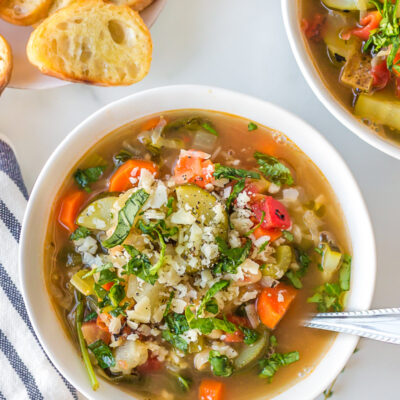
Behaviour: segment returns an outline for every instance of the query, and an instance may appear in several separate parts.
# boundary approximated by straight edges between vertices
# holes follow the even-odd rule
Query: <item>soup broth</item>
[[[391,67],[387,68],[390,46],[380,50],[374,45],[367,46],[367,40],[372,34],[363,37],[362,28],[367,24],[363,19],[377,12],[372,5],[368,11],[357,10],[354,1],[318,0],[299,0],[301,22],[307,46],[314,64],[324,83],[335,98],[348,110],[378,134],[386,139],[398,144],[400,140],[400,127],[397,123],[397,116],[400,111],[397,71]],[[354,3],[354,7],[347,9],[341,6],[346,3]],[[379,17],[374,29],[379,29]]]
[[[323,311],[338,310],[344,306],[346,290],[338,279],[348,262],[346,254],[351,254],[351,246],[340,207],[326,179],[308,157],[281,133],[239,117],[210,111],[182,110],[172,111],[135,121],[112,132],[90,149],[68,173],[53,204],[45,247],[45,274],[51,299],[69,337],[80,351],[76,330],[78,302],[85,308],[82,328],[92,363],[99,377],[116,383],[123,390],[145,399],[198,399],[208,382],[223,382],[226,400],[272,398],[310,373],[333,342],[335,335],[301,327],[300,321],[318,308]],[[166,243],[165,260],[155,276],[159,280],[152,285],[141,278],[137,269],[124,273],[129,256],[121,245],[108,246],[120,224],[121,207],[141,190],[151,185],[167,192],[171,201],[159,208],[154,205],[138,213],[123,242],[140,250],[154,268],[162,256],[161,241]],[[233,271],[224,269],[230,263],[219,246],[219,254],[208,256],[201,250],[186,249],[194,228],[182,220],[194,215],[202,230],[217,230],[210,246],[221,236],[229,247],[243,249],[248,243],[251,248]],[[257,213],[255,200],[276,199],[290,217],[290,224],[270,227],[260,236],[255,231],[263,228],[268,210]],[[115,207],[110,225],[86,219],[94,209],[81,213],[92,202],[110,197],[120,202],[117,220]],[[187,187],[213,197],[211,204],[198,213],[180,201],[175,187]],[[288,303],[281,321],[271,329],[271,313],[263,314],[261,295],[272,296],[277,287],[281,288],[275,308]],[[215,178],[221,166],[248,171],[259,174],[264,186],[258,191],[248,185],[261,180],[250,178]],[[195,320],[231,321],[236,327],[214,328],[211,334],[201,334],[203,328],[193,328],[187,313],[189,307]],[[293,182],[268,170],[261,173],[261,165],[254,156],[255,151],[274,157],[268,161],[288,172]],[[295,359],[279,368],[270,380],[267,370],[263,378],[258,375],[276,354],[288,354]],[[213,175],[188,177],[194,167],[182,174],[179,169],[193,158],[202,163],[204,169],[215,168]],[[145,351],[144,363],[131,367],[135,361],[125,359],[118,348],[133,342],[137,353]],[[316,290],[326,296],[322,288],[327,281],[342,288],[332,304],[315,298]],[[136,291],[149,290],[151,317],[142,316],[135,308],[144,298],[133,292],[130,285],[135,285]],[[237,367],[237,359],[246,348],[253,347],[266,337],[261,350],[242,368]],[[110,368],[90,343],[92,336],[110,352],[116,364]],[[209,296],[203,312],[198,310],[212,283],[226,281],[230,285]],[[67,200],[77,193],[82,199],[74,212],[72,226],[68,221]],[[202,216],[217,206],[230,217],[228,222],[222,217],[217,221],[217,210],[208,227]],[[153,162],[157,167],[156,183],[144,182],[147,173],[138,170]],[[152,234],[136,225],[141,218],[148,227],[161,219],[168,224]],[[247,183],[244,190],[227,206],[227,193],[242,180]],[[283,259],[277,254],[283,246],[290,256],[282,272],[274,269]],[[180,276],[168,265],[179,250]],[[127,181],[123,181],[122,169],[131,159],[137,170],[131,168]],[[103,284],[101,267],[114,273],[113,281]],[[111,293],[113,286],[125,291],[116,302]],[[335,265],[325,266],[330,255],[340,257]],[[98,362],[105,362],[106,368],[99,368]],[[244,260],[251,266],[246,273]],[[207,356],[201,367],[201,354]],[[295,297],[292,303],[284,296]],[[167,231],[176,226],[178,232]],[[98,285],[94,292],[89,285]],[[244,276],[238,278],[238,269]],[[196,336],[193,341],[188,332]]]

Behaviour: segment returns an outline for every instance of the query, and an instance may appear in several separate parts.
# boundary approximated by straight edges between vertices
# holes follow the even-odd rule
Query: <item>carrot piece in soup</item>
[[[96,322],[97,321],[91,321],[87,322],[82,323],[82,333],[88,345],[96,341],[101,339],[102,340],[107,344],[109,344],[111,340],[111,335],[109,331],[108,330],[106,331],[100,328]]]
[[[128,160],[117,169],[114,173],[110,179],[109,184],[109,192],[123,192],[133,187],[134,186],[130,179],[139,177],[142,169],[146,169],[153,174],[157,174],[158,168],[156,164],[150,161],[142,160]]]
[[[144,123],[141,128],[143,132],[144,131],[149,131],[157,127],[157,126],[160,122],[160,117],[156,117],[151,119],[144,122]]]
[[[179,158],[174,170],[174,179],[177,184],[194,183],[200,187],[204,188],[207,184],[211,184],[214,182],[214,178],[213,174],[215,170],[214,164],[209,159],[210,155],[201,151],[191,150],[186,151],[182,149]]]
[[[206,379],[201,382],[199,389],[199,400],[224,400],[225,386],[222,382],[217,381],[208,379]]]
[[[270,329],[274,329],[287,311],[291,303],[294,299],[297,293],[296,289],[280,282],[275,288],[264,288],[257,298],[257,311],[262,323]]]
[[[60,211],[58,219],[59,223],[71,232],[75,231],[78,228],[75,222],[79,212],[83,205],[86,199],[86,194],[82,191],[74,191],[64,197],[61,204]]]
[[[264,229],[263,227],[259,226],[254,230],[253,234],[256,239],[258,239],[261,237],[265,236],[269,236],[270,238],[270,242],[272,242],[278,239],[282,236],[282,231],[278,229]]]

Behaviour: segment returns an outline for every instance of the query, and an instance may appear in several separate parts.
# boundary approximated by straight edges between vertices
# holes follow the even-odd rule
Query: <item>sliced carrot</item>
[[[225,385],[221,382],[213,380],[207,379],[206,379],[201,382],[199,389],[199,400],[224,400],[225,389]]]
[[[101,287],[107,291],[109,291],[114,284],[114,282],[112,281],[107,283],[106,283],[101,286]]]
[[[144,131],[149,131],[153,129],[158,125],[160,121],[160,117],[157,117],[150,119],[145,122],[144,123],[141,128],[143,132]]]
[[[270,237],[270,241],[272,242],[276,240],[282,236],[282,231],[277,229],[265,229],[260,226],[254,230],[253,234],[255,237],[257,239],[263,236],[268,236]]]
[[[80,210],[86,199],[86,194],[82,191],[74,191],[64,197],[61,204],[60,211],[58,219],[59,223],[71,232],[75,231],[77,228],[75,221]]]
[[[146,169],[153,174],[157,174],[158,168],[156,164],[150,161],[144,160],[128,160],[117,169],[114,173],[110,179],[109,184],[109,192],[123,192],[133,187],[134,186],[130,179],[139,177],[142,169]]]
[[[264,288],[258,297],[257,302],[257,311],[262,323],[270,329],[274,329],[287,311],[291,303],[294,299],[297,293],[296,289],[280,282],[275,288]]]

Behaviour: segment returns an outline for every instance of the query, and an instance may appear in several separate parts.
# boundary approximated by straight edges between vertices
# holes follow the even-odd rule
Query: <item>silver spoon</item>
[[[316,314],[310,319],[304,321],[303,324],[307,327],[332,331],[349,334],[389,343],[400,344],[400,308],[392,308],[388,309],[384,309],[360,311],[355,311],[328,313],[322,313]]]

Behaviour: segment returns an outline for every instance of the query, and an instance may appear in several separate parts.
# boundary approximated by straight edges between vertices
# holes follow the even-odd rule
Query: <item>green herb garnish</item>
[[[202,300],[198,309],[197,314],[198,316],[201,315],[205,308],[207,303],[215,296],[215,294],[229,286],[230,282],[231,281],[225,280],[221,280],[221,281],[214,283],[211,287],[206,293]]]
[[[88,347],[92,352],[95,356],[97,360],[100,367],[104,369],[106,368],[113,367],[116,365],[115,359],[108,345],[105,344],[103,340],[100,339],[90,344]]]
[[[124,247],[128,253],[131,257],[127,264],[123,267],[125,273],[134,275],[147,282],[154,285],[158,278],[158,274],[151,274],[150,271],[152,265],[148,257],[143,253],[142,253],[132,246],[130,245],[124,245]]]
[[[80,239],[82,239],[88,237],[91,233],[91,232],[88,228],[81,226],[80,226],[71,234],[69,239],[73,241]]]
[[[248,131],[253,131],[258,129],[258,127],[255,123],[251,122],[249,122],[248,127]]]
[[[106,165],[104,166],[99,166],[88,168],[83,170],[78,168],[74,175],[75,182],[79,185],[78,186],[85,190],[85,191],[90,192],[90,184],[95,182],[100,178],[107,167]]]
[[[228,377],[232,375],[233,371],[233,366],[231,362],[226,355],[221,355],[218,351],[212,350],[211,350],[209,354],[209,363],[210,361],[212,371],[214,375],[219,376]]]
[[[114,247],[123,243],[123,242],[129,234],[137,214],[140,210],[147,200],[149,196],[142,188],[131,195],[125,204],[123,208],[119,211],[118,216],[118,221],[117,226],[114,231],[111,237],[102,242],[103,247],[110,248]]]
[[[292,185],[294,182],[293,178],[289,169],[276,158],[265,154],[260,152],[255,152],[254,156],[259,166],[259,169],[264,176],[275,184],[280,186],[281,184]]]
[[[263,378],[268,378],[269,382],[271,381],[274,375],[275,375],[279,368],[289,365],[299,360],[299,352],[296,351],[282,354],[278,353],[273,353],[269,358],[263,359],[259,361],[259,365],[261,369],[259,376]]]
[[[252,243],[250,239],[248,239],[243,247],[235,248],[230,248],[225,241],[221,237],[217,237],[216,240],[220,253],[220,257],[214,268],[214,274],[227,273],[236,273],[237,267],[244,262],[249,254],[251,249]]]
[[[290,269],[286,272],[285,276],[293,286],[297,289],[301,289],[303,286],[301,280],[307,272],[311,261],[310,257],[303,251],[300,249],[296,248],[295,251],[296,258],[300,266],[299,270],[294,270]]]

